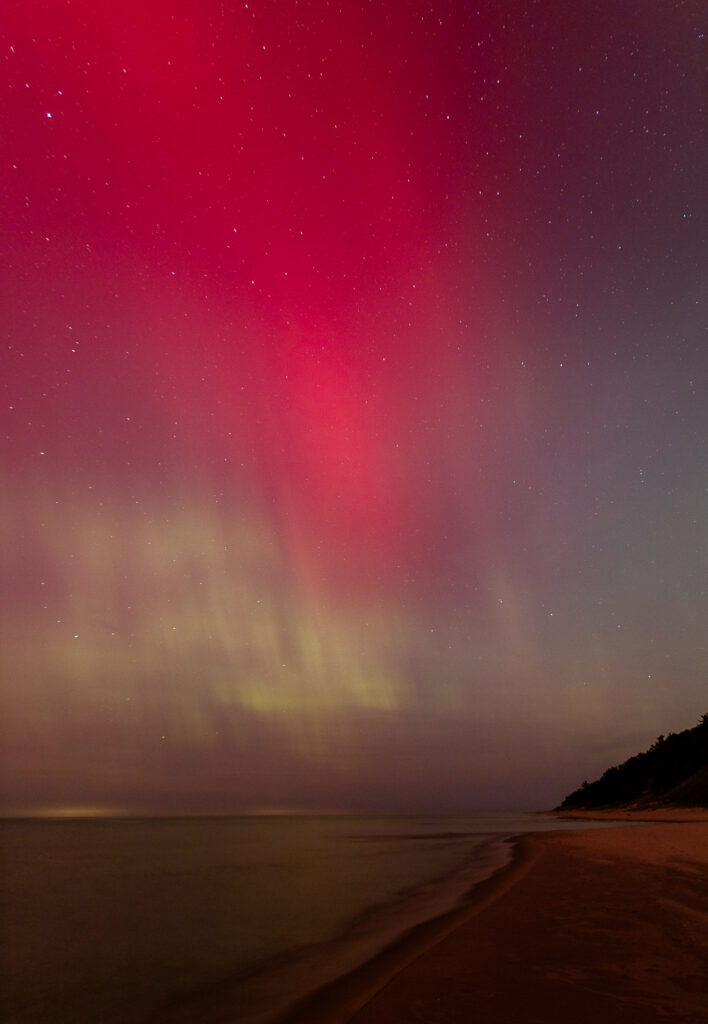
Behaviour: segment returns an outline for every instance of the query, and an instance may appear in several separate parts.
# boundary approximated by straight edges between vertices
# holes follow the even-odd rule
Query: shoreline
[[[305,963],[297,956],[274,960],[263,973],[259,966],[245,979],[257,987],[245,996],[241,986],[244,979],[236,974],[164,1002],[154,1017],[163,1024],[192,1024],[196,1020],[254,1024],[297,1024],[301,1022],[343,1023],[397,972],[456,927],[467,914],[472,895],[496,892],[496,879],[506,875],[517,861],[510,847],[515,838],[515,832],[479,834],[484,840],[469,865],[433,878],[404,896],[369,910],[341,932],[308,949]],[[386,911],[395,905],[396,913],[390,917]],[[257,1008],[260,1002],[272,1004],[266,1009]],[[433,887],[431,893],[425,896],[422,890]],[[233,1007],[238,1006],[238,1016],[234,1016]]]
[[[506,837],[513,850],[511,862],[474,887],[465,903],[442,916],[415,927],[367,963],[304,998],[274,1020],[273,1024],[393,1024],[422,1019],[428,1024],[478,1019],[486,1024],[542,1024],[571,1019],[592,1024],[597,1020],[643,1024],[654,1021],[708,1022],[708,810],[694,808],[659,811],[553,812],[560,820],[618,821],[622,827],[539,832]],[[620,933],[624,937],[612,957],[608,952]],[[680,939],[687,928],[694,937],[690,943]],[[622,956],[629,963],[623,974],[618,967]],[[623,827],[631,821],[646,826],[640,829]],[[643,922],[638,931],[631,926],[638,917]]]
[[[436,917],[415,925],[369,960],[353,970],[309,994],[275,1017],[268,1018],[267,1024],[347,1024],[357,1012],[369,1003],[397,975],[456,931],[470,916],[481,912],[515,884],[530,868],[536,858],[531,850],[526,847],[526,840],[540,833],[521,833],[507,836],[502,840],[511,846],[512,852],[509,862],[495,870],[490,876],[475,884],[460,905]]]

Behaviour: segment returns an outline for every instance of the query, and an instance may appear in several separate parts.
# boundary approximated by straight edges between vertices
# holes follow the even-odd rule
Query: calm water
[[[472,887],[510,859],[509,834],[577,826],[551,817],[496,815],[452,818],[400,817],[263,817],[46,821],[6,821],[2,823],[1,989],[5,992],[2,1021],[62,1024],[139,1024],[143,1022],[248,1022],[265,1020],[301,996],[368,959],[409,927],[455,906]]]

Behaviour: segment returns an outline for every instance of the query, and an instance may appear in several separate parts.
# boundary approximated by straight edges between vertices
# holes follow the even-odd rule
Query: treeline
[[[695,728],[659,737],[649,749],[606,771],[599,780],[591,783],[584,782],[580,788],[566,797],[558,809],[563,810],[615,807],[629,804],[641,807],[658,806],[708,807],[708,714],[704,714]]]

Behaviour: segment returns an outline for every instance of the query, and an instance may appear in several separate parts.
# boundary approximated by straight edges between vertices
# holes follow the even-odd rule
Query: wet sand
[[[303,1006],[291,1021],[364,1024],[562,1024],[651,1024],[670,1020],[688,1024],[708,1021],[708,812],[637,813],[636,820],[655,820],[639,827],[535,834],[519,838],[514,866],[481,887],[467,908],[409,937],[398,948]],[[625,812],[608,815],[625,818]],[[602,817],[583,813],[577,817]]]

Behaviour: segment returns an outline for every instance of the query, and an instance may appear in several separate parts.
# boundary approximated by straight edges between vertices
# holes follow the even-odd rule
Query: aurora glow
[[[228,811],[275,807],[409,810],[544,806],[661,732],[688,727],[706,708],[706,349],[701,282],[703,186],[701,33],[696,5],[553,4],[363,3],[155,0],[107,5],[9,0],[0,30],[5,71],[1,106],[4,268],[2,597],[4,806],[8,810],[114,807],[151,811]]]

